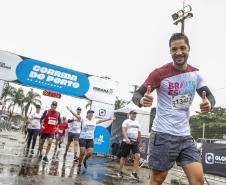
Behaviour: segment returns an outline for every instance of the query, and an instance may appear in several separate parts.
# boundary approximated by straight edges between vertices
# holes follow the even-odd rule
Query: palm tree
[[[41,97],[37,92],[36,94],[32,88],[30,91],[28,91],[24,99],[24,108],[22,112],[23,115],[23,112],[26,119],[28,115],[28,111],[31,105],[32,106],[41,105]]]
[[[125,100],[123,99],[120,99],[116,96],[115,106],[115,110],[119,109],[123,107],[129,103]]]
[[[5,82],[5,88],[4,86],[3,91],[1,96],[1,100],[3,100],[3,103],[4,101],[2,108],[2,110],[3,112],[6,107],[6,104],[9,99],[8,98],[12,97],[14,93],[16,90],[16,88],[10,85],[9,85],[8,81],[6,84]]]
[[[23,105],[24,101],[25,98],[23,89],[21,88],[17,89],[19,90],[14,91],[12,96],[7,99],[8,102],[10,100],[11,102],[9,106],[8,105],[8,110],[10,113],[10,118],[11,118],[14,112],[14,109],[16,105],[22,109],[23,109]]]

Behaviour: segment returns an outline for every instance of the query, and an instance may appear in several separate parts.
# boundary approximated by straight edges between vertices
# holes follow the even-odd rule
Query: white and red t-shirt
[[[184,71],[180,71],[174,68],[172,62],[154,70],[145,81],[144,86],[146,87],[150,84],[152,89],[156,89],[157,93],[157,101],[156,116],[153,123],[152,130],[171,134],[181,136],[190,135],[189,117],[190,115],[189,107],[190,107],[193,101],[196,90],[204,86],[203,78],[201,76],[198,69],[191,66],[192,65],[187,65],[187,69]]]

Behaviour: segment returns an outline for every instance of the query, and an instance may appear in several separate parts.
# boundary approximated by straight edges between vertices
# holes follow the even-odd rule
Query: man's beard
[[[188,57],[188,55],[184,56],[183,55],[183,60],[182,58],[183,62],[179,61],[180,62],[177,62],[178,58],[181,58],[179,57],[174,57],[176,56],[172,57],[175,64],[175,65],[180,67],[186,64]]]

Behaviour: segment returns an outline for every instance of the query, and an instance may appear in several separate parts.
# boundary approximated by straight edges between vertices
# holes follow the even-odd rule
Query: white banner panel
[[[11,81],[13,81],[17,80],[16,71],[17,66],[23,59],[17,55],[13,54],[9,52],[1,51],[0,49],[0,80]]]
[[[102,103],[94,101],[92,101],[91,109],[95,111],[94,114],[96,119],[100,119],[112,117],[114,114],[114,105]],[[112,122],[112,120],[106,122],[104,122],[100,124],[97,124],[106,128],[110,126]]]
[[[88,99],[96,101],[110,104],[114,104],[115,103],[116,95],[116,91],[118,84],[118,82],[108,79],[106,79],[94,76],[91,76],[87,79],[89,79],[90,85],[88,92],[85,95]]]

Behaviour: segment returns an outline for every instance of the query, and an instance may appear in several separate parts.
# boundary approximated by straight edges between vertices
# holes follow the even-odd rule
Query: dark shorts
[[[56,133],[55,137],[57,141],[63,142],[65,136],[61,136],[57,134]]]
[[[54,134],[51,134],[41,133],[40,139],[45,139],[50,138],[54,139]]]
[[[76,133],[69,132],[68,135],[68,142],[77,141],[79,141],[79,138],[80,134]]]
[[[80,147],[85,147],[86,149],[91,148],[93,148],[94,144],[94,143],[93,139],[79,139],[79,143]]]
[[[150,135],[149,146],[149,158],[148,160],[149,164],[149,168],[156,170],[163,171],[167,171],[171,169],[175,163],[175,162],[180,166],[195,162],[200,162],[200,157],[193,138],[192,136],[176,136],[165,133],[157,132],[152,131]]]
[[[121,149],[120,156],[124,157],[124,158],[128,156],[130,153],[131,150],[132,152],[132,154],[140,153],[139,147],[139,143],[137,142],[133,142],[130,144],[125,144],[127,143],[123,141],[121,144]]]

